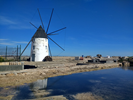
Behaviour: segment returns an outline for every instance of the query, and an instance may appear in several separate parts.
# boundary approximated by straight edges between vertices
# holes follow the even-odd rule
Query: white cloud
[[[0,43],[2,45],[14,45],[11,43]]]
[[[5,41],[9,39],[0,39],[0,45],[10,45],[23,44],[27,44],[29,42],[23,41]]]
[[[67,38],[71,40],[77,40],[75,38],[71,37]]]
[[[23,44],[27,44],[29,42],[23,41],[19,42],[17,41],[13,41],[11,42]]]
[[[0,41],[7,40],[9,39],[0,39]]]
[[[4,25],[17,24],[17,23],[3,16],[0,16],[0,24]]]
[[[6,26],[10,29],[31,29],[34,27],[24,25],[27,24],[27,21],[23,21],[26,19],[24,19],[20,21],[19,22],[16,18],[15,21],[13,19],[3,16],[0,15],[0,24],[3,25],[8,25]],[[19,19],[19,18],[18,17],[18,19]]]
[[[25,26],[18,25],[14,26],[9,26],[10,29],[31,29],[33,27]]]
[[[0,45],[13,45],[10,41],[10,43],[4,41],[9,40],[7,39],[0,39]]]

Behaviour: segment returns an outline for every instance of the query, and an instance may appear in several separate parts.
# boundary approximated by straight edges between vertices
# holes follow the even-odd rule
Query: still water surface
[[[74,95],[82,93],[91,93],[99,96],[106,100],[133,100],[133,70],[127,69],[126,70],[121,68],[114,68],[110,69],[107,69],[89,72],[85,72],[73,74],[72,75],[60,76],[49,78],[43,80],[39,80],[33,83],[23,85],[23,86],[16,87],[15,90],[18,92],[14,95],[13,100],[20,99],[32,99],[37,97],[35,95],[38,93],[43,93],[43,97],[53,96],[58,95],[62,95],[68,99],[73,99],[71,95]]]

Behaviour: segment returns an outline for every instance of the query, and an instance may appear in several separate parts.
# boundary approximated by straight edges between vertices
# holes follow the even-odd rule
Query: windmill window
[[[35,38],[34,37],[32,42],[35,42]]]
[[[47,50],[47,46],[45,46],[46,51]]]
[[[35,48],[35,46],[33,46],[33,51]]]
[[[35,54],[32,54],[32,61],[35,61]]]

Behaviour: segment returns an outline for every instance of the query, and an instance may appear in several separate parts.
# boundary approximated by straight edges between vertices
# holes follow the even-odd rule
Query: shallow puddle
[[[0,88],[0,94],[1,98],[3,96],[5,97],[10,96],[12,100],[23,99],[31,99],[48,98],[57,98],[62,98],[62,100],[66,99],[65,98],[69,100],[79,99],[100,100],[132,100],[133,98],[133,71],[128,69],[129,68],[113,68],[111,69],[107,69],[89,72],[76,73],[76,74],[61,76],[53,77],[41,80],[37,80],[36,82],[16,87],[11,87],[3,88],[5,89]]]

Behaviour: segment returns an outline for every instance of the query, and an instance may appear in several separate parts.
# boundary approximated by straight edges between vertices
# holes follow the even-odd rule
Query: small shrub
[[[101,54],[97,54],[97,57],[100,58],[103,56]]]
[[[0,62],[4,62],[4,58],[2,57],[0,57]]]

